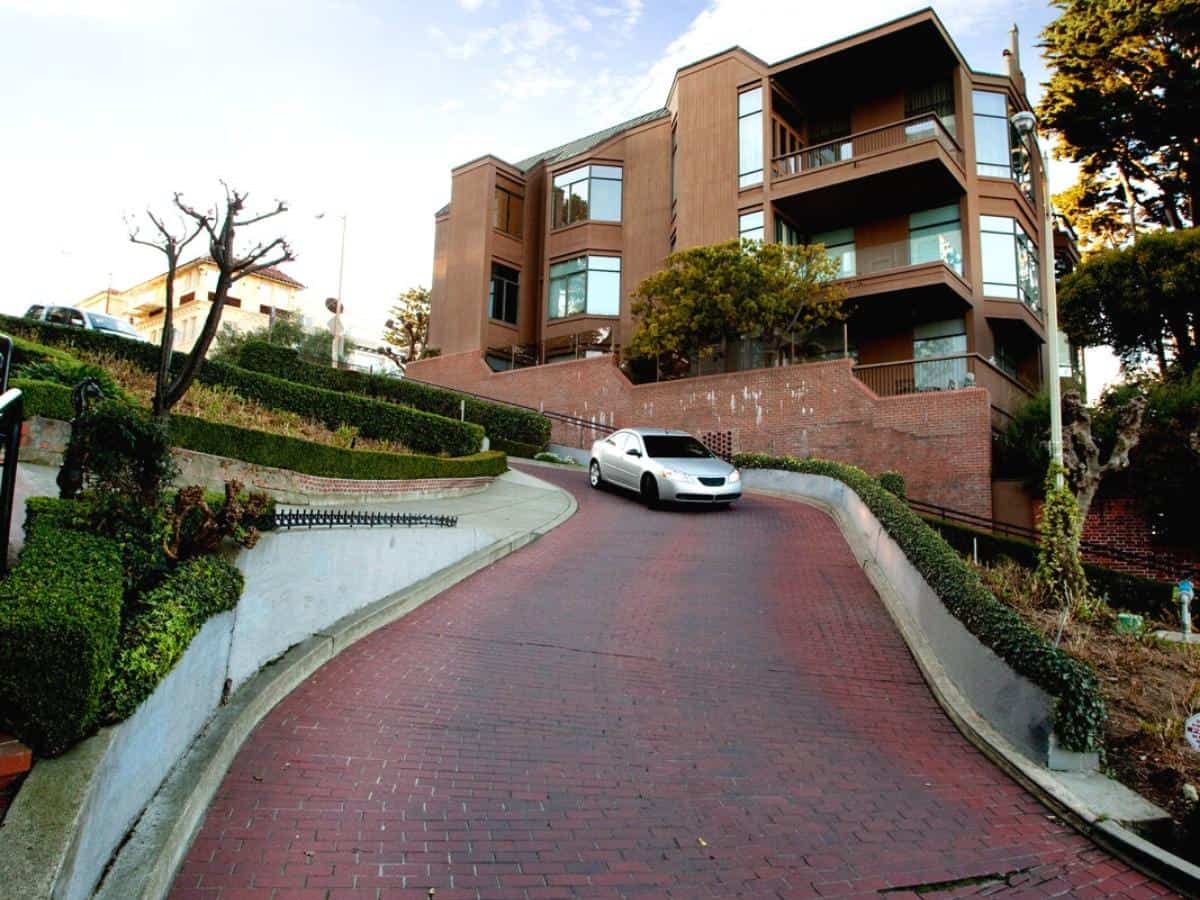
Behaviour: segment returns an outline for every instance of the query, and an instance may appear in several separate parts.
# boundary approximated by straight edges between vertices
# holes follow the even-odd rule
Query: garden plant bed
[[[1182,735],[1183,721],[1200,710],[1200,647],[1155,640],[1151,633],[1157,628],[1176,629],[1179,623],[1146,617],[1145,630],[1140,635],[1116,633],[1116,612],[1102,605],[1091,618],[1075,617],[1065,625],[1060,645],[1066,652],[1090,664],[1096,672],[1108,713],[1104,739],[1104,767],[1108,774],[1170,813],[1173,819],[1143,836],[1194,863],[1200,863],[1200,804],[1191,803],[1182,795],[1185,783],[1200,787],[1200,751],[1190,750]],[[1032,572],[1014,563],[1004,561],[976,567],[995,596],[1018,612],[1022,618],[1052,641],[1059,627],[1060,610],[1040,607],[1034,598]]]

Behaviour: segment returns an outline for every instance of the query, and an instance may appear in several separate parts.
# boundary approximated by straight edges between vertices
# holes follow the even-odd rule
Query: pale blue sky
[[[215,196],[222,177],[264,202],[284,197],[293,209],[280,224],[299,255],[288,271],[307,284],[314,303],[336,291],[338,222],[317,213],[349,214],[344,297],[352,330],[366,338],[379,327],[391,298],[406,287],[430,282],[434,211],[449,198],[449,168],[485,152],[514,160],[662,105],[675,68],[736,42],[770,62],[919,8],[910,0],[677,0],[548,0],[403,3],[372,0],[0,0],[0,110],[5,128],[0,153],[8,211],[0,220],[7,270],[6,310],[15,311],[34,301],[71,302],[111,282],[120,289],[162,270],[161,256],[128,244],[122,216],[147,208],[165,210],[175,189],[199,203]],[[1045,73],[1034,42],[1053,12],[1044,0],[948,0],[934,5],[974,68],[1000,72],[1010,24],[1021,26],[1023,63],[1034,95]]]

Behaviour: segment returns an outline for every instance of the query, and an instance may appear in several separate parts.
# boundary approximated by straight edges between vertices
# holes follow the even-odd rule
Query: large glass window
[[[550,265],[549,298],[549,317],[553,319],[582,314],[606,316],[618,316],[620,311],[620,271],[621,261],[619,257],[588,255]]]
[[[911,265],[940,261],[961,275],[962,271],[962,235],[959,206],[954,204],[910,214],[909,261]]]
[[[739,182],[739,189],[746,188],[761,183],[763,179],[763,90],[759,87],[738,94]]]
[[[812,234],[811,244],[823,244],[827,254],[839,262],[839,269],[836,278],[853,277],[856,273],[856,250],[854,228],[845,228]]]
[[[1030,157],[1027,146],[1011,124],[1011,111],[1006,94],[989,91],[974,91],[973,97],[977,168],[977,174],[994,177],[1011,178],[1016,181],[1028,198],[1033,203],[1033,189]]]
[[[504,187],[496,185],[494,201],[495,207],[493,224],[495,228],[519,238],[522,236],[523,206],[523,197],[519,194]]]
[[[987,296],[1019,299],[1035,311],[1040,308],[1039,268],[1037,247],[1014,218],[981,215],[980,220],[984,292]]]
[[[513,324],[517,322],[519,291],[519,272],[512,268],[493,261],[489,295],[489,318]]]
[[[678,197],[677,192],[678,185],[677,176],[677,153],[678,149],[677,138],[677,130],[673,125],[671,136],[671,193],[672,215],[675,215]]]
[[[789,222],[776,213],[775,220],[775,241],[786,246],[795,246],[799,245],[803,242],[799,230]]]
[[[761,209],[756,211],[740,214],[739,219],[739,238],[762,242],[765,236],[764,213]]]
[[[556,175],[554,179],[552,200],[554,228],[586,220],[619,222],[621,218],[622,192],[622,171],[621,167],[592,165]]]
[[[915,389],[919,391],[956,389],[968,386],[967,371],[967,361],[963,355],[967,350],[967,343],[964,318],[951,319],[915,325],[913,349]],[[958,358],[946,359],[950,355]]]

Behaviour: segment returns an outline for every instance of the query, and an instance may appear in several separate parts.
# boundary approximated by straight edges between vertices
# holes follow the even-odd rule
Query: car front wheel
[[[642,500],[648,509],[657,509],[659,506],[659,492],[656,481],[652,475],[648,473],[642,478],[640,495]]]
[[[593,459],[590,463],[589,470],[589,480],[590,484],[593,489],[600,489],[603,485],[603,479],[601,475],[600,467],[598,461]]]

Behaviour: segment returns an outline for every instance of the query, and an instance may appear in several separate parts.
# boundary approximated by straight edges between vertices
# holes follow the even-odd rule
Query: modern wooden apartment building
[[[1029,109],[1014,28],[1001,74],[971,70],[933,10],[925,10],[772,64],[737,46],[679,69],[663,108],[512,164],[488,155],[453,169],[450,204],[436,214],[430,343],[448,357],[475,356],[493,372],[591,357],[616,351],[631,334],[630,295],[643,278],[660,268],[669,252],[740,237],[789,243],[821,243],[839,260],[851,311],[846,325],[811,338],[793,357],[773,358],[752,340],[727,349],[727,358],[693,374],[756,370],[849,357],[854,376],[879,398],[987,388],[994,428],[1045,380],[1043,302],[1046,279],[1055,276],[1039,267],[1041,161],[1009,123],[1014,112]],[[482,387],[482,391],[538,404],[509,380]],[[466,384],[445,365],[414,369],[415,377]]]

